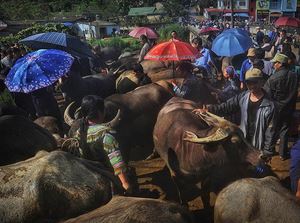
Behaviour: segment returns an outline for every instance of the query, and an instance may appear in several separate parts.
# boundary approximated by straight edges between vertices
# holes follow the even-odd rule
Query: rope
[[[81,149],[80,146],[79,140],[75,138],[69,138],[67,139],[63,142],[61,146],[61,150],[72,154],[77,157],[82,157],[83,154]]]

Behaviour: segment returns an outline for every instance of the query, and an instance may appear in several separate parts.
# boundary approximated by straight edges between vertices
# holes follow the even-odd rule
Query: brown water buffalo
[[[194,185],[200,183],[204,193],[207,189],[203,188],[208,187],[213,191],[218,191],[225,185],[232,180],[247,175],[249,169],[249,174],[256,171],[250,163],[256,165],[259,163],[259,152],[251,147],[245,140],[242,135],[241,131],[238,127],[226,120],[209,113],[205,113],[200,116],[191,111],[199,106],[194,102],[178,98],[172,98],[160,111],[155,125],[153,134],[155,149],[167,164],[180,192],[186,184]],[[203,194],[203,202],[207,201],[207,197]],[[206,202],[206,206],[210,205]]]
[[[141,62],[142,68],[143,66],[144,73],[148,74],[148,75],[152,73],[156,73],[158,71],[163,70],[168,68],[168,64],[167,64],[163,61],[155,61],[149,60],[145,60]]]
[[[289,191],[281,186],[280,182],[275,177],[267,177],[260,179],[256,179],[250,178],[239,180],[231,184],[222,190],[217,197],[214,209],[214,223],[239,223],[243,222],[254,223],[264,223],[268,222],[277,223],[296,223],[300,222],[300,205]]]
[[[121,151],[125,159],[129,159],[130,150],[133,146],[140,145],[150,148],[153,143],[152,138],[152,132],[158,113],[163,106],[172,96],[171,89],[168,90],[161,86],[155,83],[152,83],[147,85],[139,87],[132,91],[125,94],[115,94],[108,97],[104,100],[105,108],[106,120],[110,120],[117,115],[118,109],[121,112],[119,125],[115,128],[117,131],[117,136],[119,140]],[[78,122],[73,122],[72,115],[68,112],[71,110],[76,111],[69,106],[65,112],[65,120],[71,127],[69,134],[72,138],[79,127]]]
[[[52,151],[56,149],[57,145],[55,140],[51,134],[45,129],[39,126],[23,116],[11,115],[0,116],[0,133],[1,137],[0,142],[0,165],[4,165],[14,163],[19,161],[24,160],[35,155],[39,150],[43,150]]]
[[[109,223],[114,223],[118,222],[127,223],[162,223],[192,223],[193,221],[191,216],[189,212],[185,209],[177,204],[172,203],[160,200],[145,198],[121,197],[114,197],[109,203],[93,211],[75,218],[69,220],[64,223],[90,223],[94,222]]]
[[[51,220],[56,222],[60,219],[67,219],[79,215],[96,208],[108,202],[111,198],[111,181],[118,183],[115,176],[104,168],[99,163],[77,158],[68,153],[60,151],[55,151],[50,153],[42,151],[32,158],[18,163],[0,167],[0,222],[47,222]]]

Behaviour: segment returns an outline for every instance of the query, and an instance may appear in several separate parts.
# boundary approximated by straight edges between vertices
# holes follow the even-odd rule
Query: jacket
[[[298,86],[297,78],[296,74],[292,72],[288,69],[284,67],[282,67],[272,75],[270,77],[265,84],[264,88],[269,97],[275,101],[278,107],[278,109],[281,115],[287,114],[289,116],[290,112],[294,111],[296,103]]]
[[[275,131],[277,119],[277,110],[273,101],[269,99],[267,95],[265,95],[258,109],[256,117],[255,132],[251,144],[256,148],[263,151],[264,154],[269,155],[274,155],[275,135]],[[241,115],[241,121],[239,126],[243,133],[245,138],[247,137],[248,117],[248,106],[250,95],[250,91],[245,91],[223,103],[219,105],[213,105],[209,106],[209,111],[216,114],[221,115],[230,115],[239,111],[240,109]]]

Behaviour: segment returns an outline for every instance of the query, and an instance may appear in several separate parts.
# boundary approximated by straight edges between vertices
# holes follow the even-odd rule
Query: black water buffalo
[[[222,190],[217,197],[214,209],[214,223],[238,223],[243,222],[254,223],[263,223],[267,222],[278,223],[296,223],[300,222],[300,203],[296,201],[295,197],[286,189],[282,187],[278,179],[271,177],[267,177],[260,179],[256,179],[250,178],[239,180],[231,184]]]
[[[74,101],[79,104],[84,96],[89,95],[96,95],[100,96],[104,98],[115,93],[115,85],[116,75],[109,75],[105,76],[101,75],[92,75],[84,77],[81,77],[79,72],[72,70],[67,78],[65,78],[60,86],[61,90],[65,95],[66,99],[70,101]]]
[[[4,165],[20,161],[26,159],[35,155],[38,151],[43,149],[49,151],[56,149],[57,145],[55,140],[51,134],[45,129],[39,126],[28,119],[22,116],[10,115],[0,116],[0,133],[1,137],[0,142],[0,165]]]
[[[193,221],[191,216],[189,212],[185,209],[177,204],[155,199],[144,198],[122,197],[116,196],[118,197],[113,197],[111,201],[107,204],[93,211],[75,218],[69,220],[64,223],[90,223],[94,222],[109,223],[114,223],[118,222],[127,223],[139,222],[140,223],[162,223],[160,222],[169,223],[192,223]]]
[[[202,182],[201,188],[204,193],[209,189],[217,192],[229,182],[240,177],[252,172],[255,168],[250,163],[256,165],[259,163],[259,152],[251,147],[245,140],[239,128],[228,121],[212,114],[206,113],[199,116],[191,111],[199,106],[194,102],[178,98],[172,98],[161,110],[159,114],[155,125],[153,134],[155,149],[167,164],[180,192],[186,184],[194,185]],[[207,197],[203,195],[203,202],[207,201]],[[210,205],[206,202],[206,206]]]
[[[112,120],[116,115],[119,109],[120,111],[120,123],[116,128],[122,153],[127,161],[128,160],[129,150],[133,145],[151,145],[152,141],[152,132],[158,113],[164,104],[172,97],[171,90],[168,90],[156,83],[152,83],[141,87],[139,87],[132,91],[125,94],[115,94],[108,97],[104,100],[105,108],[106,120]],[[65,122],[72,126],[69,133],[72,138],[79,127],[78,121],[73,123],[72,117],[69,113],[70,110],[76,110],[69,106],[65,112]]]
[[[77,158],[70,154],[60,151],[56,151],[49,153],[41,150],[35,157],[18,163],[0,167],[0,222],[56,222],[60,219],[66,219],[71,218],[92,210],[108,202],[111,198],[111,182],[118,184],[116,177],[110,172],[103,168],[100,163],[93,162],[86,160]]]
[[[28,117],[28,115],[26,111],[21,108],[18,107],[13,105],[9,105],[2,103],[0,103],[0,116],[9,115],[18,115],[26,117]]]

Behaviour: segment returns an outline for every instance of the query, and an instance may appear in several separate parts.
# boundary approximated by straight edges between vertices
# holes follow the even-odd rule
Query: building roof
[[[157,9],[156,7],[140,7],[136,8],[130,8],[129,12],[128,13],[129,16],[140,16],[155,15],[164,13],[165,12],[161,9]]]
[[[115,23],[101,20],[95,20],[97,21],[89,22],[77,22],[79,23],[86,24],[90,25],[88,24],[95,26],[101,27],[112,26],[119,26]]]
[[[226,9],[210,8],[205,8],[205,11],[210,12],[215,12],[226,13],[230,13],[231,11],[231,9]],[[248,12],[248,10],[244,9],[235,9],[232,11],[239,13],[240,11],[240,13],[244,12]]]

